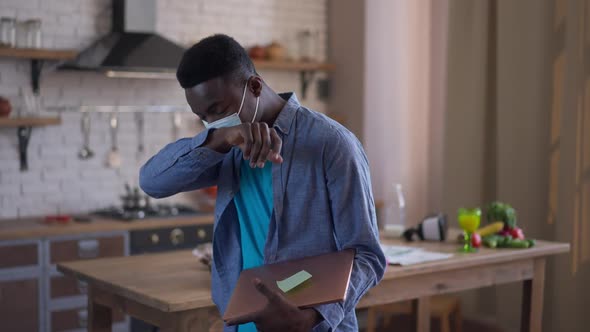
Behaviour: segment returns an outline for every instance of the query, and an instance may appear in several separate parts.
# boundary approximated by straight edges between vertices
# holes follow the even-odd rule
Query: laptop
[[[355,255],[355,249],[347,249],[341,251],[266,265],[242,271],[239,278],[223,317],[224,321],[239,319],[246,316],[263,310],[267,303],[267,299],[254,287],[253,279],[258,278],[271,289],[277,291],[300,308],[308,308],[323,304],[339,302],[345,300]],[[295,278],[299,278],[304,281],[299,284]],[[281,285],[280,289],[277,280]],[[290,290],[284,291],[281,288]]]

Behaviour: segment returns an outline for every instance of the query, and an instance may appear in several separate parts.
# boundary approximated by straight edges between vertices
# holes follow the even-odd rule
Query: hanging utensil
[[[19,144],[20,164],[20,171],[28,171],[28,162],[27,151],[29,142],[31,137],[32,127],[18,126],[17,131]]]
[[[116,112],[112,112],[109,120],[111,139],[111,149],[108,155],[107,160],[107,166],[111,168],[119,168],[121,164],[121,158],[118,149],[117,137],[118,127],[118,118]]]
[[[172,115],[172,126],[173,140],[175,141],[179,139],[179,134],[182,122],[182,117],[180,113],[178,112],[173,112]]]
[[[144,113],[140,112],[136,112],[138,113],[135,113],[135,117],[137,132],[137,138],[138,142],[137,149],[137,156],[139,160],[143,155],[145,150],[144,140],[145,122],[144,117]]]
[[[91,122],[90,115],[88,111],[83,111],[81,119],[81,130],[83,138],[83,145],[78,154],[79,159],[85,160],[94,157],[94,152],[90,149],[89,142],[90,138]]]

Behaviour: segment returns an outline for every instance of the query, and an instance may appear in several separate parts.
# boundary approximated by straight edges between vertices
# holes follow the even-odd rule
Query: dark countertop
[[[81,222],[71,221],[66,224],[45,224],[42,217],[34,218],[12,219],[4,219],[0,220],[0,241],[11,240],[43,238],[48,237],[89,233],[116,231],[125,231],[158,228],[193,225],[202,225],[213,224],[214,218],[212,214],[198,214],[200,215],[157,218],[152,218],[133,221],[123,221],[99,217],[92,217],[92,222]]]

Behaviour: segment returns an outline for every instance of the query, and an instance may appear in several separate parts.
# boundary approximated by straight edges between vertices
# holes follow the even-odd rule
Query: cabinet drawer
[[[39,330],[38,289],[38,279],[26,279],[24,280],[4,281],[0,282],[0,330],[5,331],[14,331],[33,332]]]
[[[61,297],[78,296],[87,294],[87,284],[73,277],[60,275],[61,276],[54,276],[50,278],[50,298],[53,299]]]
[[[87,326],[88,315],[87,311],[85,307],[80,307],[82,308],[78,308],[56,311],[51,312],[51,332],[65,331],[77,329],[85,329]],[[113,323],[123,322],[126,319],[123,313],[119,311],[113,311]]]
[[[73,240],[55,241],[50,243],[50,263],[54,264],[59,262],[63,262],[84,259],[89,259],[101,257],[111,257],[124,256],[125,252],[125,238],[121,235],[117,236],[100,238]]]
[[[12,245],[4,246],[0,246],[0,269],[18,267],[24,266],[37,265],[39,260],[38,253],[38,247],[36,243],[31,243],[27,244]]]

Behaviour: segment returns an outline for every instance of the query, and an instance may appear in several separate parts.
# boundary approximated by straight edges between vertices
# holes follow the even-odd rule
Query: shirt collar
[[[301,106],[294,92],[287,93],[281,93],[278,95],[286,101],[286,103],[275,120],[274,127],[281,131],[284,135],[288,135],[290,130],[291,125],[295,116],[297,109]]]

